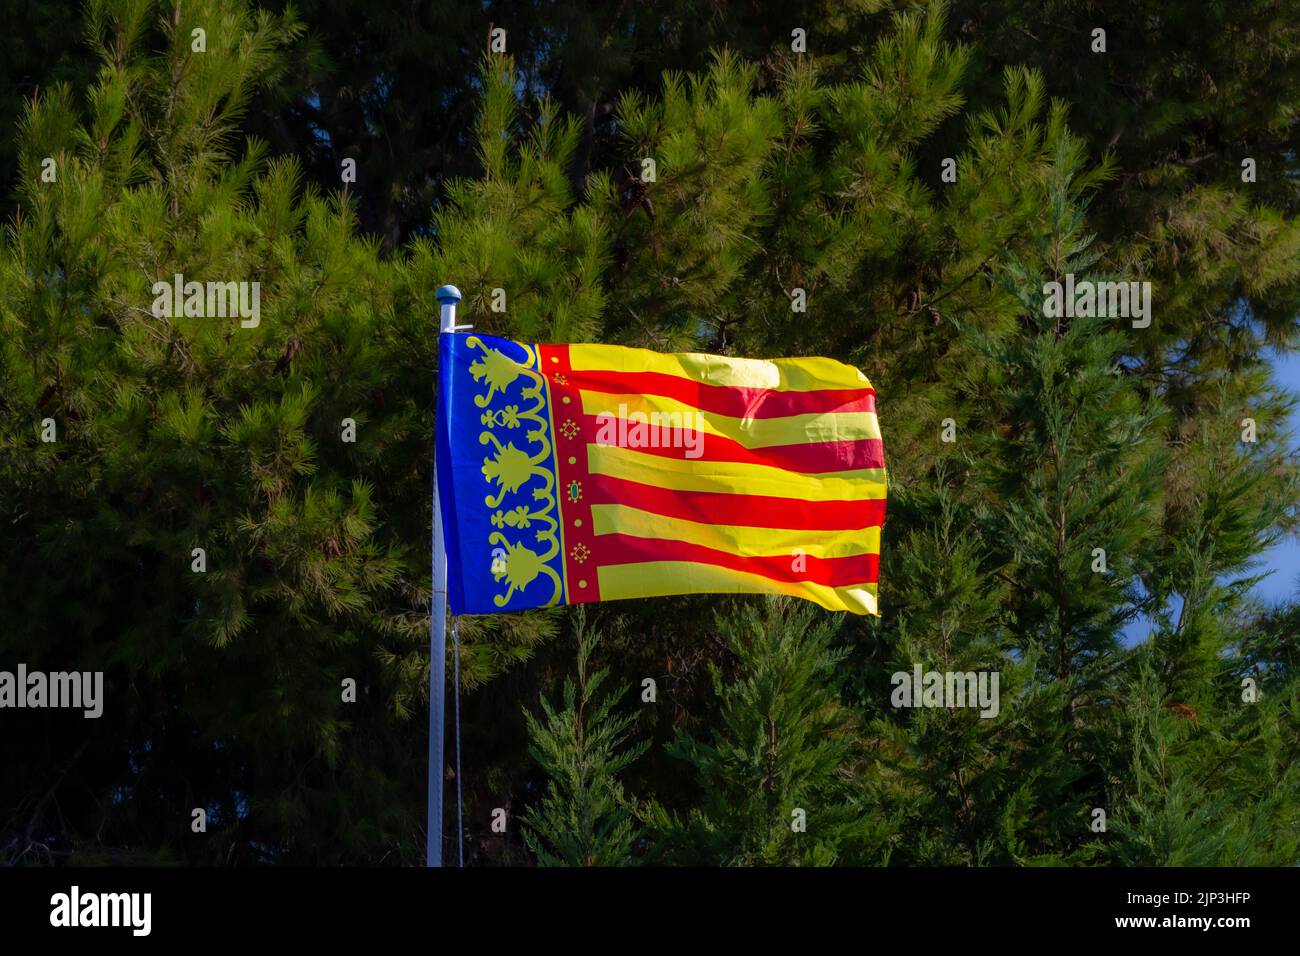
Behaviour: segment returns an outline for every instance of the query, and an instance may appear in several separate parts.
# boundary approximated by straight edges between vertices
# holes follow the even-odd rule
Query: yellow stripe
[[[589,472],[675,490],[698,492],[722,492],[802,499],[809,501],[843,500],[850,501],[884,499],[886,495],[885,469],[863,469],[822,475],[804,475],[771,466],[740,462],[705,461],[656,455],[622,447],[589,444],[587,448]]]
[[[829,610],[878,615],[876,584],[836,588],[804,582],[795,583],[775,581],[758,575],[710,565],[691,562],[664,561],[599,567],[598,572],[601,600],[706,593],[781,593],[812,601]]]
[[[774,389],[784,391],[810,391],[824,389],[863,388],[872,387],[864,374],[854,367],[823,357],[788,358],[769,360],[744,359],[696,353],[663,354],[648,350],[606,345],[570,345],[569,350],[570,363],[575,371],[604,370],[627,372],[658,372],[716,385]]]
[[[821,558],[849,557],[869,553],[879,554],[881,529],[877,527],[853,531],[836,532],[762,528],[709,524],[658,515],[625,505],[597,504],[590,511],[596,536],[621,533],[644,538],[686,542],[745,557],[762,556],[794,556],[798,550],[806,555]]]
[[[649,424],[660,424],[689,432],[693,429],[729,438],[750,449],[818,442],[831,442],[881,438],[877,416],[869,412],[805,414],[766,419],[742,419],[709,412],[701,413],[694,407],[673,399],[660,396],[612,395],[585,390],[581,393],[584,414],[607,417],[597,433],[597,441],[610,445],[619,443],[618,420],[639,412]],[[633,435],[634,424],[629,422],[626,433],[629,437]],[[664,416],[653,420],[651,415]],[[682,435],[683,440],[692,436]]]

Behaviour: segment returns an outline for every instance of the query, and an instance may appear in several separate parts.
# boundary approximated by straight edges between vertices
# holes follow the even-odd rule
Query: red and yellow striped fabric
[[[874,389],[861,371],[828,358],[753,360],[698,354],[669,354],[605,345],[537,345],[536,370],[545,378],[557,476],[565,603],[699,593],[782,593],[811,600],[830,610],[876,615],[881,530],[886,502],[886,474]]]

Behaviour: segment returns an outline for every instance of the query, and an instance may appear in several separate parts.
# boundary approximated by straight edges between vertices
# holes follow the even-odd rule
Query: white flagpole
[[[446,610],[447,600],[445,543],[435,469],[433,484],[432,575],[429,712],[428,794],[426,867],[442,866],[442,809],[444,752],[446,633]],[[446,285],[437,290],[436,296],[440,306],[440,331],[447,334],[456,331],[455,309],[462,296],[457,287]],[[439,369],[439,376],[446,370]]]

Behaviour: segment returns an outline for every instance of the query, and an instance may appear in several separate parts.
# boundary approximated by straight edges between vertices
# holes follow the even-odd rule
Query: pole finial
[[[435,297],[440,304],[456,303],[460,301],[462,297],[460,290],[453,285],[444,285],[437,290]]]

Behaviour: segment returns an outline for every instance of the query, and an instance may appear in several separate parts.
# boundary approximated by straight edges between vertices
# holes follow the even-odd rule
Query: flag
[[[810,600],[832,610],[877,615],[878,567],[887,488],[873,386],[859,370],[828,358],[744,359],[692,353],[670,354],[609,345],[529,345],[482,334],[441,334],[436,470],[448,561],[448,593],[452,614],[483,614],[562,604],[697,593],[782,593]]]

